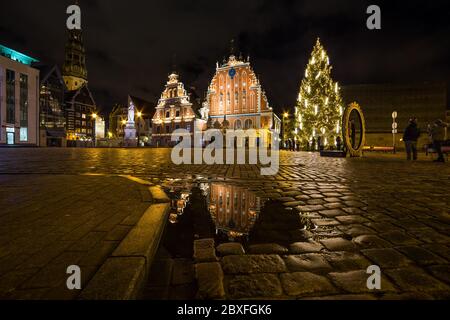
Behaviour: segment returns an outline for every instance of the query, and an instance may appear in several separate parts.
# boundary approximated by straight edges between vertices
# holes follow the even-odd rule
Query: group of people
[[[438,157],[434,162],[445,162],[444,153],[443,155],[442,147],[445,141],[445,129],[450,125],[439,119],[432,124],[428,126],[428,134],[432,143],[433,149],[437,152]],[[403,142],[404,140],[407,156],[407,160],[417,160],[418,151],[417,148],[417,143],[419,138],[421,134],[421,131],[417,123],[417,118],[411,118],[403,136]]]

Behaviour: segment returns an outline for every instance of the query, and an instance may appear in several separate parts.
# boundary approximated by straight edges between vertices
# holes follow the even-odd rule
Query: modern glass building
[[[37,60],[0,44],[0,146],[35,146],[39,145],[39,71],[30,65],[39,61]]]

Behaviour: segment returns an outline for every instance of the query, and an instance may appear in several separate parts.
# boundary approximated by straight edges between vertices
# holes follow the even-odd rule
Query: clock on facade
[[[232,80],[234,78],[236,74],[236,70],[233,68],[232,67],[229,71],[229,75]]]

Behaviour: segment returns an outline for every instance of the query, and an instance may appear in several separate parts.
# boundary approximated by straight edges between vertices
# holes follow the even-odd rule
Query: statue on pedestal
[[[128,121],[126,122],[130,123],[130,124],[135,122],[135,108],[133,103],[131,102],[130,102],[128,110]]]
[[[127,123],[125,129],[125,133],[124,142],[126,147],[135,147],[137,144],[137,139],[135,123],[135,107],[132,101],[131,103],[130,101],[128,109],[128,114]]]

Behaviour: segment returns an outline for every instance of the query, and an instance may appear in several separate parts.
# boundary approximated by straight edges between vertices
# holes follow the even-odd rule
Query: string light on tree
[[[331,77],[332,67],[326,51],[321,44],[318,38],[305,71],[305,76],[301,83],[298,102],[296,108],[296,115],[295,119],[297,120],[296,128],[298,128],[298,138],[305,145],[307,141],[311,142],[312,138],[317,139],[316,133],[322,134],[322,141],[329,143],[334,145],[336,136],[340,133],[340,129],[342,112],[342,100],[338,83],[333,81]],[[321,128],[317,131],[315,128]]]

